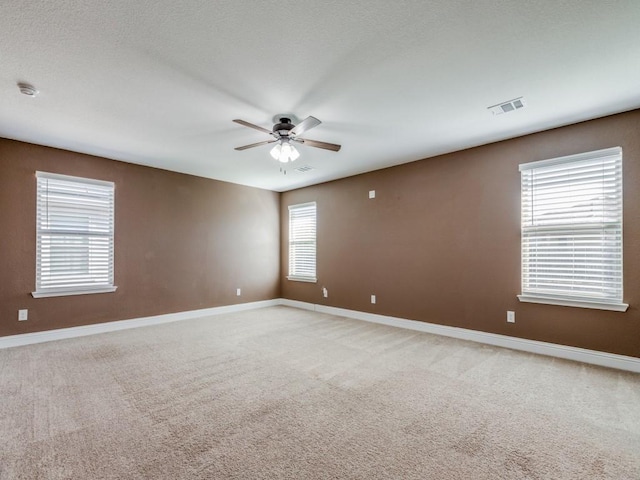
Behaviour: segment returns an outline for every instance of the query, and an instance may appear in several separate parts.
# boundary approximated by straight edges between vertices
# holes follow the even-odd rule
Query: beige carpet
[[[0,350],[0,479],[471,479],[640,479],[640,376],[631,374],[284,307],[266,309],[17,348]]]

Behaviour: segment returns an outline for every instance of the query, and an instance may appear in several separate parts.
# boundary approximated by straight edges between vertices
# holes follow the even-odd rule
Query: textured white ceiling
[[[247,185],[282,191],[640,107],[640,1],[590,0],[463,0],[410,1],[352,0],[348,1],[146,0],[91,1],[87,0],[3,0],[0,4],[0,136]],[[271,129],[273,115],[287,111],[301,118],[312,114],[324,122],[304,136],[309,138],[344,145],[340,153],[300,146],[301,157],[291,168],[310,165],[313,171],[282,174],[265,146],[239,152],[234,147],[267,139],[266,135],[231,122],[236,117]],[[524,95],[528,108],[507,115],[493,116],[485,107]],[[35,99],[19,94],[16,82],[28,81],[41,91]]]

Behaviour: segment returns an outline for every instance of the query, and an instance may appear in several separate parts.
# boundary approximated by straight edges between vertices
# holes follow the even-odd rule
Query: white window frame
[[[36,171],[36,289],[31,295],[35,298],[114,292],[117,288],[114,284],[114,232],[115,186],[113,182]]]
[[[289,214],[289,273],[287,277],[288,280],[307,282],[317,282],[316,272],[317,238],[317,207],[316,202],[308,202],[308,203],[292,205],[288,206]]]
[[[527,302],[618,311],[626,311],[629,305],[623,302],[622,219],[622,148],[615,147],[601,150],[540,161],[521,164],[521,200],[522,294],[517,296],[521,302]]]

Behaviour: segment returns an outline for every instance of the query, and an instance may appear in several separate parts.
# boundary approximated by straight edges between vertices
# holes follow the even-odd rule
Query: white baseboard
[[[640,373],[640,358],[626,356],[502,335],[387,316],[285,299],[269,300],[217,307],[89,325],[0,337],[0,349],[65,339],[140,327],[156,325],[178,321],[281,305],[381,324],[439,335],[528,352],[638,373]]]
[[[285,299],[280,299],[280,305],[292,307],[306,310],[310,310],[315,311],[321,305],[317,305],[305,302],[293,300]]]
[[[283,305],[339,316],[429,333],[517,350],[581,362],[606,367],[638,373],[640,373],[640,358],[633,357],[550,343],[525,339],[455,327],[441,325],[357,311],[283,299],[279,302]]]
[[[273,306],[282,304],[280,299],[269,300],[224,306],[188,311],[117,321],[45,331],[0,337],[0,349],[59,340],[140,327],[156,325],[214,315],[224,314]]]

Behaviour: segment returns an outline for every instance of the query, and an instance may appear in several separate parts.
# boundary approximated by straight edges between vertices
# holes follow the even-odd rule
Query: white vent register
[[[508,113],[524,108],[526,105],[523,97],[519,97],[514,99],[504,102],[488,107],[489,110],[495,115],[500,115],[506,113]]]

